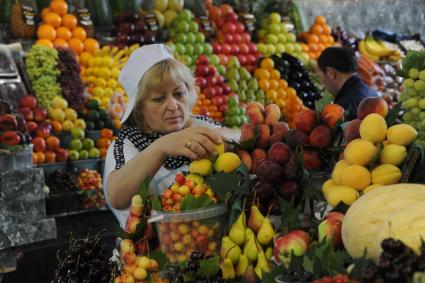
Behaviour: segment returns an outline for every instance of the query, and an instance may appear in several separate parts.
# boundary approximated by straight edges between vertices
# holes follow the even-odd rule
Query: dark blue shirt
[[[348,114],[346,117],[346,121],[353,120],[357,118],[357,108],[363,99],[369,97],[376,97],[378,96],[377,92],[373,89],[364,84],[361,80],[357,75],[354,75],[345,82],[343,86],[334,99],[334,103],[340,105],[345,109]]]

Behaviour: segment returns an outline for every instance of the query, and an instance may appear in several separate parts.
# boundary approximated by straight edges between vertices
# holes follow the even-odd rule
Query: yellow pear
[[[244,212],[242,212],[238,218],[233,224],[229,232],[229,236],[232,241],[238,245],[242,245],[245,241],[246,218],[246,216]]]
[[[235,277],[235,271],[233,265],[232,260],[228,258],[225,258],[221,267],[222,271],[223,279],[234,279]]]
[[[268,245],[272,240],[275,234],[275,232],[271,223],[268,217],[266,217],[263,222],[259,231],[258,230],[257,238],[259,243],[263,245]]]

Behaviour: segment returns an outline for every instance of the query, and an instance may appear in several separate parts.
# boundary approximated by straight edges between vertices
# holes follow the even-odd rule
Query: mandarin
[[[62,39],[63,38],[59,38],[55,39],[53,43],[54,47],[63,47],[68,48],[69,46],[66,40]]]
[[[98,41],[92,38],[87,38],[84,42],[84,50],[93,54],[94,54],[95,51],[99,49],[99,45]]]
[[[72,38],[72,33],[68,28],[61,26],[56,29],[57,38],[60,38],[67,41]]]
[[[61,16],[64,16],[68,11],[68,4],[63,0],[54,0],[50,3],[50,7],[49,5],[51,11],[56,13]]]
[[[69,47],[73,50],[78,54],[80,54],[84,49],[84,42],[77,38],[71,38],[68,42]]]
[[[43,39],[39,39],[36,41],[36,45],[41,45],[47,47],[53,48],[54,46],[51,40],[42,38]]]
[[[74,38],[81,39],[79,40],[84,41],[87,37],[86,31],[82,28],[81,27],[77,27],[72,30],[72,37]]]
[[[37,34],[38,38],[43,39],[48,39],[51,41],[55,40],[56,38],[56,31],[51,25],[43,24],[37,29]]]
[[[67,14],[62,17],[62,25],[70,30],[72,30],[77,27],[77,23],[78,23],[77,19],[74,15],[70,14]]]
[[[62,18],[57,14],[53,12],[46,12],[43,18],[43,22],[46,24],[50,25],[56,28],[61,26],[62,20]]]

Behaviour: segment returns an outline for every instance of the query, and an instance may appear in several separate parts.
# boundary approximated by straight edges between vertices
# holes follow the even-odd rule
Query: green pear
[[[252,205],[250,211],[250,216],[248,222],[248,227],[257,233],[261,227],[264,221],[264,217],[257,206],[256,205]]]
[[[238,70],[239,69],[233,68],[229,68],[226,73],[226,76],[225,76],[227,80],[233,80],[238,81],[240,80],[240,76]]]
[[[257,238],[259,243],[265,246],[266,245],[268,245],[272,240],[275,234],[275,232],[271,223],[268,217],[266,217],[263,222],[257,234]]]
[[[223,258],[229,258],[232,260],[233,264],[237,263],[242,252],[241,251],[240,247],[236,244],[227,236],[226,236],[222,238],[222,243],[220,251],[220,257]]]
[[[240,89],[239,88],[238,84],[236,80],[230,79],[229,81],[228,79],[228,84],[230,87],[232,92],[236,92]]]
[[[231,56],[231,57],[228,62],[227,67],[228,68],[233,68],[240,69],[240,63],[237,57],[235,56]]]
[[[229,236],[232,241],[238,245],[242,245],[245,241],[246,218],[246,216],[244,212],[242,212],[235,222],[233,224],[229,232]]]
[[[248,90],[248,86],[245,80],[240,80],[239,83],[239,89],[247,91],[245,90]]]
[[[236,267],[236,276],[238,277],[242,277],[245,273],[249,265],[249,263],[248,259],[246,255],[242,254],[240,257]]]
[[[258,249],[254,233],[251,230],[252,234],[247,235],[247,241],[245,245],[243,250],[243,254],[245,254],[249,260],[251,262],[255,262],[257,259],[258,253]]]
[[[270,261],[271,257],[272,259],[273,253],[273,249],[270,245],[269,248],[268,246],[265,252],[265,256],[268,261]]]
[[[247,69],[243,67],[239,70],[239,73],[241,77],[243,80],[247,80],[251,79],[251,75]]]
[[[255,93],[258,89],[258,83],[256,79],[255,78],[251,78],[248,83],[248,87],[249,89],[255,91]]]
[[[235,277],[235,272],[232,261],[230,258],[225,258],[221,267],[222,271],[223,279],[234,279]]]
[[[270,267],[269,263],[266,258],[263,250],[260,250],[259,254],[258,252],[258,259],[257,264],[255,268],[255,272],[260,279],[262,279],[262,275],[263,271],[268,272],[270,272]]]

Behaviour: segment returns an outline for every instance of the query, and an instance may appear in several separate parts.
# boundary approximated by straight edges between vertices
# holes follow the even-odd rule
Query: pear
[[[254,271],[254,267],[251,265],[250,264],[246,272],[241,281],[241,283],[255,283],[259,282],[257,277]]]
[[[255,238],[255,233],[249,228],[248,227],[245,231],[245,243],[244,243],[245,245],[248,241],[249,237],[254,236]]]
[[[268,246],[265,252],[265,256],[268,261],[270,261],[271,257],[272,259],[273,253],[273,249],[270,245],[269,248]]]
[[[256,205],[252,205],[250,211],[250,216],[248,222],[248,227],[257,233],[261,227],[264,221],[264,217],[257,206]]]
[[[261,251],[258,254],[258,259],[257,264],[255,268],[255,272],[260,279],[262,279],[262,275],[263,271],[268,272],[270,272],[270,267],[269,263],[266,258],[264,253],[263,250],[259,250]]]
[[[250,262],[254,262],[257,260],[258,250],[258,249],[254,233],[251,230],[252,234],[251,235],[248,231],[247,241],[245,245],[243,250],[243,254],[248,258]]]
[[[266,217],[263,222],[258,232],[257,237],[259,243],[266,246],[267,245],[271,242],[275,234],[275,232],[271,223],[268,217]]]
[[[245,241],[246,218],[246,216],[244,212],[242,212],[238,218],[233,224],[229,232],[229,236],[232,241],[238,245],[242,245]]]
[[[245,273],[248,267],[249,263],[248,259],[246,255],[242,254],[240,257],[236,267],[236,276],[238,277],[242,277]]]
[[[221,267],[222,271],[223,280],[224,279],[234,279],[235,277],[235,272],[232,261],[230,258],[225,258]]]
[[[241,251],[240,247],[236,244],[227,236],[223,237],[222,242],[220,253],[220,257],[223,258],[230,258],[233,264],[237,263],[242,252]]]

